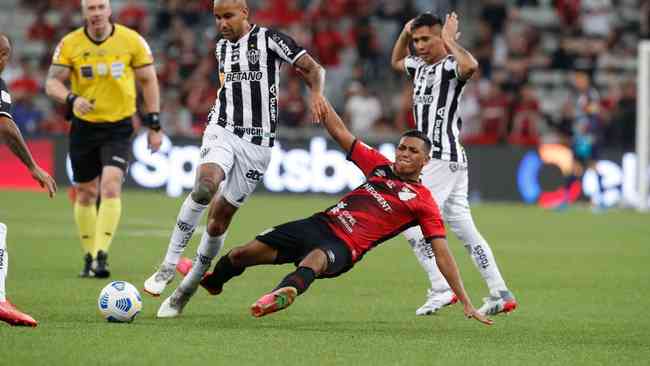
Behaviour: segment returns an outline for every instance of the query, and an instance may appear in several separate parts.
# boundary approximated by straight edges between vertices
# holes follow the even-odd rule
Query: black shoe
[[[94,277],[95,274],[92,270],[92,264],[93,260],[91,255],[92,254],[89,253],[85,254],[83,258],[84,262],[84,266],[82,270],[79,275],[79,277],[86,278],[90,277]]]
[[[97,254],[96,262],[96,266],[94,270],[95,276],[97,278],[106,278],[110,277],[110,272],[108,266],[107,260],[108,254],[103,251],[100,250]]]

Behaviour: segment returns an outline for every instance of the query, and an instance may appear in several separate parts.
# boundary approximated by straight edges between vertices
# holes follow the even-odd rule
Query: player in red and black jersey
[[[236,247],[218,261],[212,273],[205,276],[200,284],[212,294],[219,294],[227,281],[243,273],[246,268],[253,265],[295,263],[298,268],[284,278],[273,291],[261,297],[251,308],[252,315],[259,317],[288,307],[298,295],[304,293],[316,278],[337,277],[351,268],[371,249],[414,225],[420,226],[436,254],[441,271],[463,304],[466,315],[487,324],[492,322],[477,312],[466,293],[455,262],[447,247],[444,225],[439,210],[428,189],[418,182],[422,167],[428,162],[431,144],[425,134],[415,130],[403,134],[397,149],[395,163],[391,161],[353,136],[329,104],[324,125],[330,134],[348,154],[348,158],[358,166],[367,178],[366,182],[345,196],[335,205],[306,219],[290,222],[267,230],[245,245]],[[160,307],[157,317],[175,317],[179,315],[192,294],[185,293],[180,286]]]

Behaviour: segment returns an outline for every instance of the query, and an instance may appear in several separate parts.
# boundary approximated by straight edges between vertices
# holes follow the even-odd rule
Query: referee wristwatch
[[[157,112],[152,112],[146,114],[143,119],[143,124],[149,128],[150,129],[157,132],[161,130],[160,119],[160,114]]]

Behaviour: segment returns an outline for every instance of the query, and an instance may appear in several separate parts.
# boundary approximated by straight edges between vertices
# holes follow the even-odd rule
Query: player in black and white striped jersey
[[[474,224],[468,202],[468,183],[467,158],[460,141],[461,122],[459,108],[464,86],[478,68],[478,63],[472,55],[458,44],[458,16],[454,13],[447,15],[444,24],[440,18],[428,13],[419,16],[406,24],[394,47],[391,61],[393,68],[408,75],[413,81],[413,113],[419,130],[426,133],[432,142],[432,158],[422,171],[422,183],[428,187],[442,211],[443,217],[449,227],[464,244],[491,291],[478,312],[491,315],[514,310],[518,304],[508,289],[498,267],[491,249]],[[457,300],[435,263],[435,258],[424,238],[421,229],[417,226],[404,232],[418,260],[429,276],[431,286],[425,304],[415,311],[417,315],[429,315]],[[411,42],[417,55],[409,55]]]
[[[188,274],[173,294],[162,304],[158,316],[163,317],[177,316],[196,289],[203,275],[223,245],[227,229],[234,214],[254,190],[263,177],[271,158],[271,149],[277,134],[280,66],[287,62],[300,73],[310,89],[312,111],[316,120],[322,120],[326,109],[323,93],[325,71],[295,41],[285,34],[249,23],[249,11],[245,0],[215,0],[213,10],[221,37],[216,46],[216,56],[219,66],[220,86],[217,98],[204,133],[195,187],[182,206],[170,240],[166,256],[158,271],[145,281],[144,290],[157,297],[172,279],[177,265],[188,267],[187,261],[181,261],[181,256],[195,229],[205,209],[210,205],[208,224],[202,236],[195,260]]]

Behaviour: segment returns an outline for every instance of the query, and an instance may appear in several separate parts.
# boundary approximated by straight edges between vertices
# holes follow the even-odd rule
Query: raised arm
[[[463,80],[468,80],[478,70],[479,64],[472,54],[470,53],[456,42],[460,35],[458,32],[458,18],[457,13],[453,12],[447,15],[445,23],[442,30],[441,36],[446,49],[454,56],[458,64],[458,76]]]
[[[333,108],[329,102],[325,99],[326,114],[322,122],[330,135],[341,147],[346,153],[349,153],[356,138],[346,127],[340,117]]]
[[[323,95],[325,83],[325,69],[320,65],[308,54],[304,53],[294,64],[294,66],[310,89],[310,93],[312,114],[316,117],[316,122],[320,122],[324,120],[326,112],[326,105],[327,103]]]
[[[391,64],[394,70],[401,72],[404,72],[405,69],[404,60],[409,54],[409,43],[411,40],[411,26],[414,20],[410,20],[412,21],[407,22],[399,36],[394,46],[391,57]]]
[[[464,306],[464,312],[467,317],[475,319],[485,324],[492,325],[492,321],[480,314],[478,312],[473,306],[469,297],[466,292],[456,263],[448,248],[446,239],[441,238],[435,238],[430,241],[435,254],[436,262],[441,272],[458,298]]]
[[[54,179],[36,164],[18,128],[13,120],[0,114],[0,141],[4,141],[8,146],[10,150],[14,153],[29,170],[33,178],[43,187],[47,189],[50,197],[53,197],[57,189]]]

